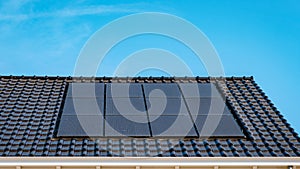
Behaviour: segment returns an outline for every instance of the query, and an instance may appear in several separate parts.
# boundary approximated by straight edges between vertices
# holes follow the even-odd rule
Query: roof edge
[[[300,157],[200,157],[202,158],[196,157],[66,157],[61,157],[0,157],[0,166],[84,166],[148,166],[250,166],[248,165],[255,166],[300,166]]]

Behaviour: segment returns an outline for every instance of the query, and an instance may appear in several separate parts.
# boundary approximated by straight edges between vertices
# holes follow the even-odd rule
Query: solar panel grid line
[[[191,121],[192,119],[193,127],[195,128],[197,135],[197,137],[200,137],[199,130],[198,131],[196,124],[195,126],[195,122],[192,115],[189,107],[187,103],[186,99],[183,94],[183,92],[179,85],[178,85],[180,92],[181,92],[184,103],[185,104],[189,114]]]
[[[144,100],[144,103],[146,111],[148,123],[150,134],[151,137],[153,137],[152,127],[151,127],[149,115],[148,108],[146,103],[148,102],[146,102],[145,91],[143,83],[141,86],[142,87],[142,91]]]
[[[199,90],[198,100],[200,101],[198,110],[194,110],[197,115],[196,119],[193,119],[194,121],[195,126],[199,134],[199,137],[203,136],[202,134],[202,130],[203,126],[200,126],[197,122],[197,121],[201,115],[201,108],[209,108],[205,110],[205,114],[208,114],[208,117],[213,117],[209,115],[211,115],[215,114],[224,115],[224,111],[225,111],[225,115],[230,115],[233,119],[233,114],[231,114],[226,104],[226,102],[223,98],[217,87],[213,83],[209,84],[202,83],[198,83],[198,89],[200,89],[202,85],[206,85],[203,87],[207,89],[208,85],[209,85],[211,89],[210,94],[212,94],[210,97],[209,94],[206,89],[205,92],[205,96],[203,99],[203,95],[201,95],[201,90]],[[207,126],[204,126],[204,135],[207,135],[215,137],[218,136],[222,136],[219,134],[215,134],[221,131],[218,130],[225,130],[222,128],[218,128],[222,121],[222,117],[221,119],[214,119],[216,120],[210,122],[209,124],[211,124],[217,121],[219,122],[218,126],[214,125],[211,127],[216,129],[213,132],[211,129],[207,129]],[[181,91],[191,117],[195,118],[192,111],[191,110],[191,104],[189,104],[188,100],[189,99],[193,98],[194,100],[196,97],[195,92],[188,92],[188,99],[187,99],[185,94],[183,90],[182,89],[182,85],[179,84],[180,91]],[[232,132],[232,136],[236,136],[238,137],[243,136],[243,134],[240,128],[237,128],[237,124],[235,120],[234,121],[230,121],[232,122],[226,124],[236,131]],[[204,99],[208,99],[209,97],[210,101],[215,100],[215,98],[219,98],[219,102],[221,99],[223,103],[218,102],[218,104],[212,102],[208,102],[208,106],[203,106],[203,102],[201,102],[201,98],[202,100]],[[204,122],[206,122],[208,118],[206,116],[205,121],[202,115],[202,119],[200,119],[203,122],[200,124],[208,124]],[[222,106],[218,108],[220,109],[215,110],[217,106]],[[196,102],[196,109],[198,106]],[[224,131],[224,136],[226,136],[225,132]],[[212,103],[213,105],[210,104]]]
[[[122,135],[132,137],[140,137],[142,136],[147,137],[151,137],[150,129],[148,123],[149,123],[148,118],[146,112],[146,108],[144,104],[144,100],[142,88],[142,84],[128,83],[121,83],[125,85],[123,85],[112,83],[107,85],[108,87],[106,94],[107,94],[106,101],[106,105],[109,107],[106,107],[106,127],[105,131],[106,135],[118,136]],[[122,129],[118,128],[115,123],[109,120],[112,118],[119,120],[119,123],[125,124]],[[147,122],[148,130],[144,125],[143,129],[146,131],[141,131],[137,128],[138,127],[142,127],[141,124],[146,122]],[[132,130],[139,131],[139,133],[132,131],[131,135],[124,129],[130,128],[130,126]],[[132,124],[135,124],[137,127],[133,127],[132,128]],[[106,129],[109,125],[110,131]],[[110,123],[116,126],[110,126],[109,122]],[[112,132],[115,129],[119,131]],[[126,132],[128,133],[121,133]]]
[[[63,110],[58,128],[57,135],[60,136],[69,136],[76,135],[85,137],[86,136],[103,136],[104,131],[102,130],[101,124],[103,124],[103,120],[104,114],[100,113],[105,111],[103,106],[104,100],[104,90],[105,84],[83,83],[73,83],[68,86],[67,93],[64,104]],[[92,123],[100,125],[97,127],[90,127],[89,120]],[[92,121],[96,119],[90,117],[98,117],[96,121]],[[103,98],[99,102],[99,97]],[[94,133],[96,129],[98,134]]]
[[[175,121],[175,123],[177,122],[175,119],[182,117],[186,117],[182,115],[187,115],[189,119],[190,118],[189,114],[187,110],[182,110],[182,107],[186,108],[186,106],[182,101],[182,94],[179,89],[177,83],[172,83],[173,91],[177,91],[178,92],[175,96],[177,97],[174,97],[174,95],[169,96],[170,93],[164,91],[165,88],[160,88],[166,95],[165,97],[161,97],[161,98],[157,97],[157,95],[152,98],[152,102],[154,100],[159,100],[163,101],[165,99],[167,103],[165,104],[169,104],[171,100],[175,100],[179,98],[180,98],[180,102],[171,104],[171,108],[170,106],[165,107],[165,109],[163,113],[159,113],[157,109],[155,113],[155,111],[150,114],[149,111],[149,107],[147,107],[147,109],[151,123],[150,122],[151,126],[155,127],[159,127],[163,126],[165,122],[173,118],[173,122]],[[199,135],[195,131],[194,125],[193,121],[188,121],[192,124],[191,128],[188,128],[184,133],[180,132],[180,129],[187,124],[182,124],[182,120],[181,122],[180,120],[180,124],[169,126],[166,127],[176,127],[180,126],[181,128],[180,128],[177,130],[172,130],[171,128],[172,133],[168,132],[167,133],[163,132],[157,133],[156,131],[155,137],[171,137],[175,136],[184,138],[185,137],[196,137]],[[162,124],[155,124],[156,119],[157,121],[160,118],[165,120],[160,123]],[[149,101],[150,95],[146,100],[146,105],[148,105]],[[174,109],[174,105],[179,105],[180,109],[177,107]],[[194,132],[191,136],[190,131],[194,130]],[[152,117],[156,117],[155,121],[154,120],[153,122]],[[163,84],[158,84],[160,85],[155,85],[158,87]],[[178,113],[173,113],[175,112],[177,108]],[[170,119],[166,119],[167,116]],[[168,130],[169,132],[170,128],[168,128],[167,132]],[[175,135],[177,134],[175,133],[180,133],[180,134]],[[164,113],[167,111],[167,114]],[[175,90],[173,89],[176,88]]]
[[[106,105],[107,99],[106,100],[107,94],[107,84],[104,83],[104,112],[103,110],[104,116],[104,122],[102,126],[103,127],[102,131],[103,129],[103,136],[106,136],[105,129],[106,117],[107,109]]]

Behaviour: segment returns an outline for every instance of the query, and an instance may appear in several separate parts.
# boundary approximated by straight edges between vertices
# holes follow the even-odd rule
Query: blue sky
[[[1,75],[72,75],[77,57],[82,47],[91,35],[106,24],[120,17],[141,12],[160,12],[172,14],[188,20],[205,33],[215,47],[223,64],[226,76],[253,76],[258,83],[296,130],[300,133],[300,114],[298,106],[300,92],[298,88],[300,81],[300,2],[296,0],[250,0],[246,1],[232,0],[192,1],[194,0],[180,1],[84,1],[69,2],[65,1],[11,0],[13,1],[0,1],[0,49],[1,53],[0,70]],[[136,50],[153,47],[171,50],[183,59],[193,70],[197,75],[208,76],[201,63],[195,64],[189,58],[190,52],[177,42],[167,38],[148,35],[143,37],[137,37],[130,39],[125,44],[120,44],[105,58],[104,63],[109,66],[102,68],[98,75],[111,75],[116,65],[127,55]],[[159,75],[163,72],[148,71],[140,74],[145,75],[154,74]]]

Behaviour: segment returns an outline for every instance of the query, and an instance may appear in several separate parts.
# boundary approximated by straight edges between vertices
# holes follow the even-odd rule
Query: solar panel
[[[183,99],[181,98],[147,98],[146,101],[146,103],[149,115],[188,115],[188,111],[185,104]]]
[[[195,124],[199,132],[200,136],[205,136],[224,137],[240,137],[244,136],[240,128],[234,119],[232,115],[198,115],[195,121]]]
[[[106,93],[106,97],[126,97],[124,98],[133,97],[142,97],[143,99],[143,96],[141,84],[135,83],[109,83],[108,85],[107,83]]]
[[[201,115],[216,114],[223,115],[221,114],[231,115],[227,106],[222,98],[218,97],[206,97],[202,98],[192,98],[186,99],[187,107],[188,107],[191,114],[194,115],[200,114]]]
[[[107,98],[106,103],[106,115],[141,115],[146,116],[146,110],[144,102],[144,98]]]
[[[105,125],[105,136],[116,137],[120,136],[139,137],[149,137],[151,136],[149,127],[148,122],[147,116],[116,116],[110,115],[112,116],[106,116]]]
[[[104,136],[103,131],[103,116],[95,115],[83,115],[79,116],[73,115],[63,115],[61,118],[58,130],[57,136],[60,137],[72,137],[76,136],[83,137]]]
[[[180,98],[181,96],[180,90],[179,89],[176,83],[171,83],[167,84],[161,83],[145,83],[143,84],[145,95],[146,98],[150,97],[165,98],[165,97],[172,98]]]
[[[170,115],[166,115],[164,116],[149,116],[150,123],[153,137],[198,137],[197,133],[195,129],[192,121],[189,115],[182,115],[174,116]]]
[[[107,83],[105,91],[105,84],[101,83],[70,83],[68,92],[64,102],[64,106],[59,124],[57,136],[62,137],[84,137],[93,136],[118,137],[122,136],[139,137],[196,137],[200,136],[227,137],[237,137],[244,136],[241,130],[227,106],[224,100],[214,84],[208,83],[142,83]]]
[[[67,97],[90,97],[94,98],[95,97],[99,97],[102,99],[104,99],[104,84],[102,83],[70,83],[68,88]]]
[[[104,84],[100,83],[70,83],[68,89],[59,125],[57,135],[59,137],[84,137],[95,136],[100,137],[104,135],[103,127],[104,125],[103,120],[104,116]]]
[[[104,115],[104,101],[102,98],[101,100],[98,98],[87,98],[75,97],[73,98],[67,97],[65,101],[63,112],[63,115]]]
[[[207,97],[221,97],[220,93],[219,93],[214,84],[210,83],[178,83],[179,86],[181,90],[184,97],[187,98],[197,98],[202,97],[200,98]]]

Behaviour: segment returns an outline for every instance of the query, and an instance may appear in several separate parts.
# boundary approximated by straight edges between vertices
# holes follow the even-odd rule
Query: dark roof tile
[[[274,106],[265,94],[251,77],[211,78],[196,77],[194,78],[185,77],[181,78],[163,77],[112,78],[108,77],[91,78],[77,77],[73,78],[69,77],[41,77],[33,76],[29,77],[21,76],[0,76],[0,156],[143,156],[206,157],[231,157],[235,156],[244,157],[272,156],[276,157],[283,156],[300,156],[300,138]],[[246,138],[200,138],[196,139],[138,138],[56,138],[57,124],[60,119],[59,115],[63,104],[67,86],[71,82],[130,83],[172,83],[176,82],[185,83],[215,83],[220,92],[223,94],[232,113],[243,128]]]

